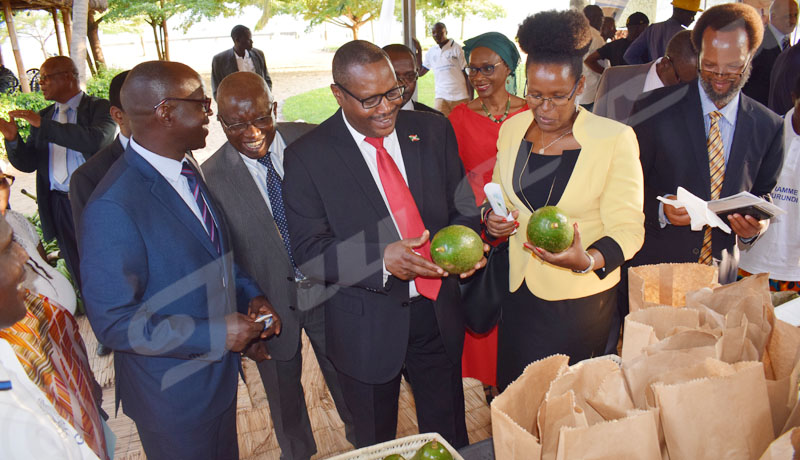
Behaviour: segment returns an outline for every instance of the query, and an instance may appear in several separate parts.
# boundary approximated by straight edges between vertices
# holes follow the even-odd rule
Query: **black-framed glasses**
[[[719,72],[703,68],[702,63],[698,62],[698,71],[704,79],[708,79],[714,77],[733,82],[742,77],[746,70],[752,58],[748,58],[744,65],[733,68],[727,67],[725,72]]]
[[[677,71],[674,61],[667,55],[665,55],[664,58],[665,59],[669,62],[675,76],[676,80],[678,84],[682,83],[682,81]]]
[[[505,64],[503,60],[495,64],[480,66],[481,67],[468,66],[464,68],[465,73],[470,77],[474,77],[479,72],[485,76],[491,76],[494,72],[497,66],[500,65]]]
[[[546,101],[550,101],[555,106],[566,106],[574,96],[576,92],[580,79],[577,79],[569,95],[567,96],[562,96],[542,97],[542,94],[536,95],[528,93],[525,96],[529,105],[534,106],[538,106],[543,105]],[[525,88],[527,88],[527,82],[526,80]]]
[[[397,73],[396,72],[396,77],[399,83],[410,83],[415,82],[418,78],[418,72],[414,71],[416,72],[408,72],[403,74]]]
[[[63,71],[59,71],[48,74],[43,74],[40,72],[38,77],[38,81],[41,83],[46,83],[52,79],[54,77],[58,75],[67,73],[71,73],[73,72],[69,70],[65,70]]]
[[[251,120],[232,124],[228,124],[219,114],[218,119],[222,124],[224,129],[234,134],[239,134],[243,132],[251,125],[258,129],[267,129],[273,124],[274,120],[271,114],[269,115]]]
[[[0,183],[4,182],[2,181],[7,181],[9,186],[13,185],[13,184],[15,180],[15,176],[8,174],[0,174]]]
[[[211,107],[212,99],[208,97],[204,97],[200,99],[190,98],[164,97],[160,102],[153,106],[153,110],[156,111],[160,107],[169,101],[177,101],[192,102],[201,103],[204,111],[207,115],[211,115],[212,113]]]
[[[404,85],[393,88],[386,92],[381,94],[373,95],[363,99],[359,98],[339,83],[334,82],[334,84],[340,88],[351,97],[360,102],[364,109],[370,109],[376,107],[381,104],[383,97],[390,101],[396,100],[402,97],[405,89]]]

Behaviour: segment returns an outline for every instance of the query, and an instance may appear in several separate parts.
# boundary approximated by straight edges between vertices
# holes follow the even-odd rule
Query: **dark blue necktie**
[[[182,165],[181,175],[186,177],[189,187],[197,203],[206,230],[214,247],[216,248],[218,254],[221,254],[221,248],[219,235],[219,231],[208,206],[205,195],[201,187],[194,170],[188,162],[184,161]]]
[[[267,190],[273,216],[282,238],[295,274],[296,279],[304,279],[304,276],[297,267],[294,261],[291,248],[290,239],[282,195],[282,181],[273,164],[270,157],[270,151],[265,156],[258,159],[257,161],[268,169],[267,180]]]

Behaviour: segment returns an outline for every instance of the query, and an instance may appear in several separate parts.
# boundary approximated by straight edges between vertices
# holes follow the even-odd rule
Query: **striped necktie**
[[[52,166],[53,176],[59,183],[64,184],[67,180],[69,176],[67,161],[67,150],[65,146],[53,143],[52,144],[52,154],[53,162]],[[63,124],[67,124],[70,107],[66,104],[60,103],[56,103],[56,122]]]
[[[724,153],[724,148],[719,127],[719,120],[722,116],[721,112],[715,111],[709,114],[710,121],[709,132],[707,142],[710,173],[710,196],[711,200],[716,200],[720,198],[720,194],[724,179],[725,170]],[[712,227],[706,226],[704,233],[703,244],[699,260],[701,264],[711,265],[713,260],[712,253]]]
[[[186,177],[190,190],[196,201],[202,217],[202,221],[212,243],[218,254],[221,254],[221,247],[218,228],[210,210],[205,194],[201,187],[195,171],[188,161],[183,161],[182,166],[181,175]]]
[[[787,35],[782,39],[781,48],[781,50],[784,50],[790,46],[790,37],[791,36]]]
[[[396,163],[383,145],[384,138],[376,138],[366,137],[365,140],[376,149],[379,177],[392,214],[399,229],[402,239],[417,238],[423,234],[425,227],[414,199]],[[416,277],[414,281],[417,291],[426,298],[436,301],[442,282],[440,278],[432,278]],[[417,248],[417,252],[427,260],[431,261],[430,248],[430,239],[422,246]]]
[[[256,160],[268,169],[267,179],[267,190],[273,217],[282,239],[294,271],[295,279],[300,280],[305,278],[296,265],[294,261],[290,242],[290,238],[282,195],[282,180],[275,168],[271,160],[271,151],[264,156]]]

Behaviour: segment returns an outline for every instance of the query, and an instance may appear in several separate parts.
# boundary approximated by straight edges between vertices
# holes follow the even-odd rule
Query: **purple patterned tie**
[[[206,230],[214,247],[216,248],[218,254],[221,254],[221,248],[218,228],[211,213],[204,193],[197,178],[195,171],[187,161],[183,161],[182,166],[181,175],[186,177],[189,187],[197,203]]]

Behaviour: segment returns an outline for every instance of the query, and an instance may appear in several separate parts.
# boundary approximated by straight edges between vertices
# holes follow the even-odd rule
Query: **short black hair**
[[[120,92],[123,84],[129,72],[128,70],[127,70],[120,73],[113,77],[109,85],[109,101],[111,106],[119,108],[120,110],[124,110],[121,103]]]
[[[387,45],[382,48],[384,52],[389,53],[393,52],[400,53],[404,52],[409,53],[414,60],[416,58],[414,52],[410,48],[403,44],[395,44],[391,44]]]
[[[533,62],[547,64],[569,64],[576,79],[582,76],[583,60],[591,44],[592,37],[588,20],[582,13],[574,10],[561,11],[551,10],[528,16],[519,27],[517,37],[521,49],[527,54],[526,67],[530,66]]]
[[[628,16],[626,23],[626,27],[638,25],[649,25],[650,21],[646,14],[637,11]]]
[[[232,28],[231,33],[231,38],[235,41],[240,37],[247,33],[247,32],[251,32],[249,28],[243,25],[237,25]]]
[[[740,3],[728,3],[714,6],[705,11],[697,21],[692,32],[692,42],[698,54],[702,51],[702,41],[704,33],[708,28],[715,30],[733,30],[737,28],[744,28],[747,33],[750,53],[756,52],[763,38],[764,28],[760,15],[753,7]]]
[[[673,36],[668,43],[665,53],[673,59],[678,59],[688,62],[693,61],[697,62],[698,53],[694,48],[691,41],[691,30],[682,30]]]
[[[793,97],[798,98],[800,98],[800,75],[798,75],[798,76],[795,80],[792,91],[791,92]]]
[[[391,62],[387,54],[380,48],[376,45],[370,42],[362,40],[353,40],[341,46],[336,52],[333,58],[332,65],[332,75],[335,83],[340,84],[345,84],[349,82],[349,71],[351,67],[374,63],[384,59],[389,63]]]
[[[604,14],[601,8],[597,5],[588,5],[583,8],[583,13],[585,17],[589,20],[590,24],[594,22],[599,22],[601,23],[604,17]]]

